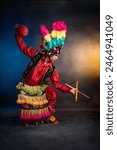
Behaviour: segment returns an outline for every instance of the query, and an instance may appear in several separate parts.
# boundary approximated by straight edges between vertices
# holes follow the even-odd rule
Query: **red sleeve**
[[[19,47],[22,52],[30,58],[31,58],[36,54],[38,53],[38,50],[31,48],[33,47],[28,47],[23,40],[23,38],[21,36],[17,35],[16,36],[16,40]]]
[[[55,88],[63,92],[72,93],[70,92],[71,88],[65,85],[60,84],[60,80],[57,70],[55,69],[51,77],[51,81]]]

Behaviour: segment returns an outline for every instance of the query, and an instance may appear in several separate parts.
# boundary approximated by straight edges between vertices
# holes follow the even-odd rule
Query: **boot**
[[[53,124],[58,124],[58,120],[52,115],[49,117],[49,121]]]

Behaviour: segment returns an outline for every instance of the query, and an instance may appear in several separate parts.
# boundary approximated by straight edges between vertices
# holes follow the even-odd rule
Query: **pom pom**
[[[16,26],[15,31],[16,29],[16,34],[20,35],[20,36],[24,37],[28,35],[29,31],[28,27],[24,25],[20,25],[16,24]]]
[[[42,37],[43,37],[50,33],[46,26],[45,25],[41,25],[40,29],[41,31]]]
[[[44,50],[44,46],[45,45],[41,44],[39,46],[41,50]]]
[[[62,30],[67,30],[67,25],[63,22],[65,21],[59,21],[59,23],[58,23],[60,26]]]
[[[65,21],[57,21],[56,23],[55,21],[52,25],[52,29],[55,30],[59,31],[63,30],[67,30],[67,27],[65,23],[63,22]]]
[[[45,49],[43,44],[40,44],[39,46],[42,52],[45,52]]]

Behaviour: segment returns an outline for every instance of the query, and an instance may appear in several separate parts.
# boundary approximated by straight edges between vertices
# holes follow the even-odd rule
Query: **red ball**
[[[27,36],[29,32],[29,31],[28,27],[24,25],[16,25],[16,30],[17,34],[23,37]]]

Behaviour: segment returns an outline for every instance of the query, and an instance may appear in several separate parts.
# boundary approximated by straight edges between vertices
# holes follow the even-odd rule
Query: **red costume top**
[[[39,85],[47,72],[49,68],[52,69],[53,65],[51,61],[50,61],[46,63],[45,62],[46,57],[44,54],[39,61],[37,63],[31,70],[28,74],[26,78],[23,81],[24,83],[32,86],[37,85]],[[32,58],[38,54],[39,53],[38,50],[31,48],[33,47],[28,47],[23,40],[23,38],[21,36],[17,35],[16,34],[16,38],[18,45],[22,52],[30,58]],[[54,70],[50,77],[51,81],[55,88],[64,92],[66,92],[70,93],[71,88],[68,87],[68,86],[60,84],[60,81],[58,73],[56,69],[54,69]]]

